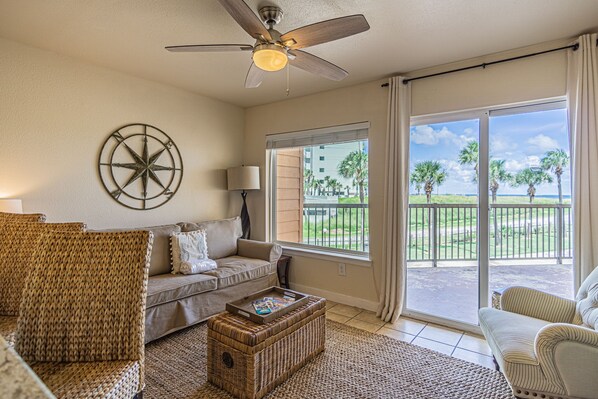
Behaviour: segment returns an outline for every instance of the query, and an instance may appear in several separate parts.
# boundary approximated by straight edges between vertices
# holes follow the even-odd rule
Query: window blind
[[[370,126],[370,122],[362,122],[353,124],[334,126],[316,129],[292,132],[266,135],[266,149],[275,149],[299,147],[305,147],[317,145],[340,143],[360,140],[364,140],[368,138],[368,130]]]

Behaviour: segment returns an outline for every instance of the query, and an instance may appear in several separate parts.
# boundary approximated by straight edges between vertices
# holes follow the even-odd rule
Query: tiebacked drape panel
[[[383,255],[381,279],[380,300],[377,315],[383,320],[393,322],[400,316],[403,306],[405,287],[406,264],[407,218],[409,195],[409,144],[411,100],[410,95],[410,85],[403,84],[403,77],[392,77],[389,82],[388,122],[386,143],[384,207],[383,246]]]
[[[597,34],[582,35],[578,40],[579,48],[575,51],[570,52],[568,62],[568,87],[567,94],[569,118],[569,127],[571,155],[573,221],[574,257],[576,288],[585,279],[598,264],[598,114],[597,110],[598,102],[598,69],[596,49]]]

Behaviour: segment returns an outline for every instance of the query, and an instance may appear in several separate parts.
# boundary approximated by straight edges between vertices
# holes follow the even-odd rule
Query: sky
[[[508,172],[514,174],[521,169],[539,166],[541,159],[547,151],[560,148],[569,153],[566,109],[553,110],[494,117],[490,117],[490,155],[492,159],[502,159],[506,161],[505,166]],[[473,165],[460,165],[458,161],[459,151],[471,141],[479,141],[479,127],[478,120],[465,120],[461,121],[412,126],[410,136],[410,169],[413,170],[415,164],[422,161],[435,160],[441,163],[448,173],[448,178],[438,189],[438,194],[477,194],[477,184],[473,180],[475,173]],[[502,183],[497,195],[526,195],[527,186],[514,187]],[[557,195],[558,191],[554,174],[554,183],[537,186],[536,196],[549,195]],[[563,195],[570,195],[570,171],[567,167],[562,177]],[[415,195],[415,187],[410,187],[410,192]]]

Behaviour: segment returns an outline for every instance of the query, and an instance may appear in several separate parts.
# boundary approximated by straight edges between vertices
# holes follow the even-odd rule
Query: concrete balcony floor
[[[409,262],[407,276],[407,291],[406,304],[408,309],[419,312],[472,324],[477,324],[478,294],[478,271],[477,262],[463,261],[451,261],[449,262],[438,262],[438,267],[432,267],[431,262]],[[565,259],[561,265],[552,260],[539,260],[491,261],[489,271],[489,295],[495,289],[516,285],[531,287],[536,289],[567,298],[573,298],[573,268],[570,259]]]

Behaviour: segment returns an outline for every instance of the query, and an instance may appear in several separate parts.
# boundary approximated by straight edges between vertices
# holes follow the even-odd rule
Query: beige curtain
[[[394,322],[400,315],[403,305],[405,286],[406,264],[407,218],[409,195],[409,143],[410,121],[410,85],[403,84],[403,77],[392,77],[389,82],[388,123],[387,129],[385,166],[386,172],[385,180],[383,254],[380,288],[380,301],[377,314],[382,320]]]
[[[596,49],[598,34],[582,35],[578,40],[579,48],[575,51],[570,51],[568,63],[568,104],[571,153],[572,191],[574,242],[574,262],[576,273],[576,288],[586,278],[598,263],[598,118],[598,69]]]

